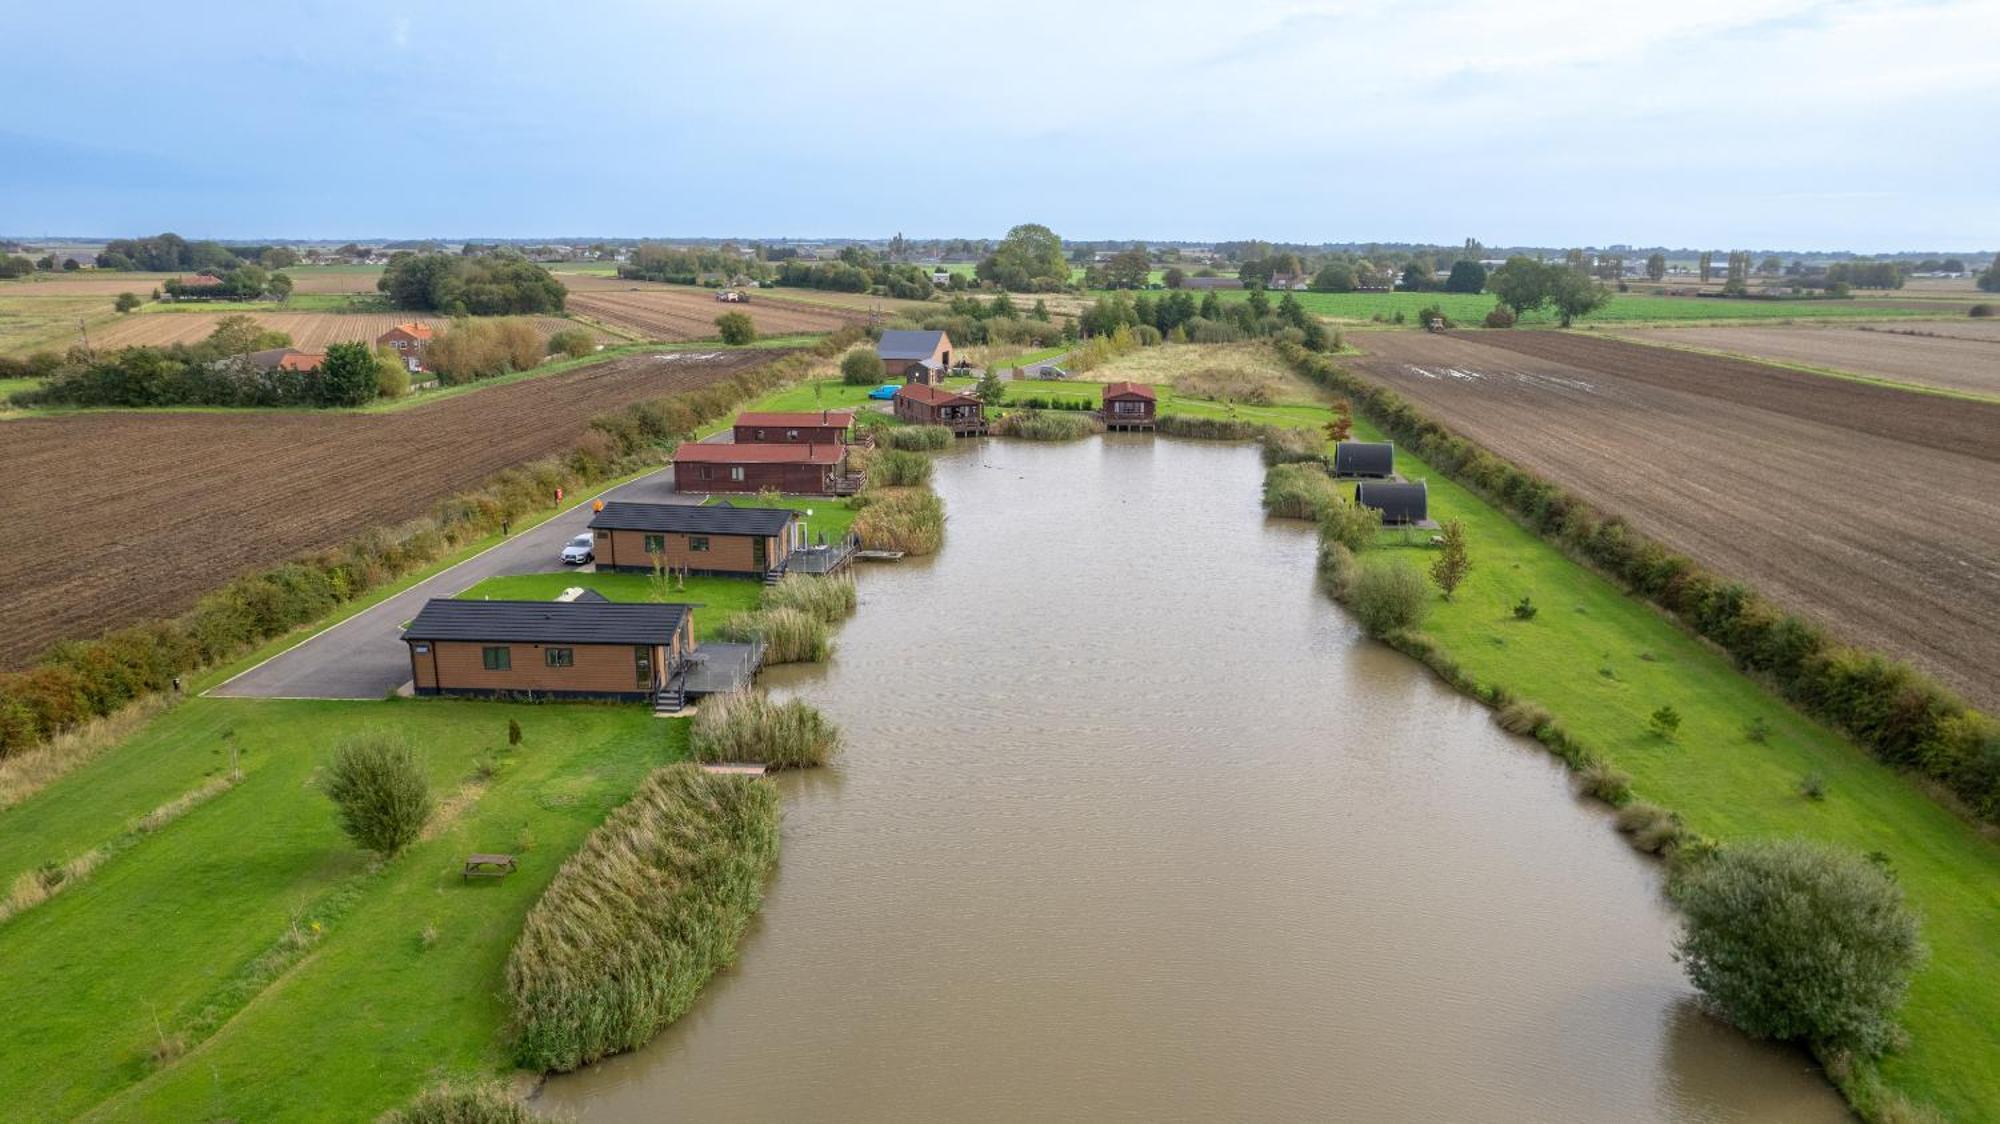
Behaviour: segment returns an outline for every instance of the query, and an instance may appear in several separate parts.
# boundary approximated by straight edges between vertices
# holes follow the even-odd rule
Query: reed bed
[[[935,468],[931,459],[921,454],[897,449],[891,449],[878,452],[867,472],[868,487],[923,487],[930,483]]]
[[[946,517],[942,500],[928,489],[906,488],[879,488],[863,492],[856,500],[860,509],[851,527],[866,549],[897,550],[912,555],[929,555],[942,548]]]
[[[566,1071],[645,1043],[687,1011],[713,972],[733,961],[737,944],[761,901],[764,883],[775,867],[779,846],[779,802],[774,785],[762,780],[707,774],[685,762],[657,770],[565,862],[528,915],[506,965],[516,1060],[536,1071]]]
[[[694,759],[705,763],[724,762],[760,763],[775,768],[803,768],[823,765],[838,751],[842,739],[840,729],[815,708],[800,699],[774,703],[763,691],[739,691],[703,700],[690,729],[690,743]]]
[[[920,452],[939,451],[950,447],[954,440],[953,432],[947,427],[932,425],[916,425],[884,429],[879,439],[891,449]]]
[[[821,576],[802,574],[789,574],[763,594],[763,609],[795,609],[829,623],[835,623],[854,612],[858,604],[858,592],[856,582],[852,574]]]
[[[1202,440],[1239,441],[1259,439],[1274,427],[1241,419],[1181,414],[1164,413],[1157,416],[1156,431],[1163,435]]]
[[[1268,466],[1300,462],[1327,462],[1324,437],[1316,430],[1288,427],[1268,427],[1261,436],[1263,462]]]
[[[765,646],[763,661],[766,665],[801,662],[824,662],[833,651],[832,632],[828,621],[803,610],[792,607],[776,607],[732,614],[716,625],[714,639],[734,643],[764,642]]]
[[[408,1105],[380,1116],[376,1124],[552,1124],[574,1120],[566,1114],[552,1116],[531,1111],[500,1081],[482,1081],[477,1083],[441,1084],[423,1092]]]
[[[1011,412],[1000,418],[994,429],[996,435],[1038,441],[1066,441],[1079,439],[1103,432],[1104,423],[1092,414],[1073,412],[1053,412],[1029,409]]]
[[[1323,469],[1313,463],[1295,462],[1274,465],[1267,472],[1263,488],[1263,506],[1270,515],[1319,521],[1343,501],[1338,485]]]

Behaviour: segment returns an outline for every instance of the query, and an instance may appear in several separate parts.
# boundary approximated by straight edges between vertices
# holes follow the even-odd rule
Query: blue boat
[[[871,400],[885,401],[894,399],[900,388],[898,384],[885,384],[870,392],[868,396]]]

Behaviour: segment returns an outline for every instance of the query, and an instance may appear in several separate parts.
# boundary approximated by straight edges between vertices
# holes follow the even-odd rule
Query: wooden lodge
[[[1157,420],[1157,394],[1151,385],[1122,381],[1105,384],[1102,391],[1102,415],[1107,429],[1114,431],[1153,431]]]
[[[941,383],[952,364],[952,341],[943,330],[903,330],[891,329],[883,331],[875,349],[889,377],[903,379],[907,382],[934,385]]]
[[[734,422],[734,439],[737,444],[779,444],[844,445],[850,443],[855,424],[855,410],[847,409],[810,412],[747,412],[739,415]]]
[[[973,396],[934,386],[912,383],[899,388],[893,400],[895,416],[909,424],[944,426],[952,430],[955,436],[985,435],[987,428],[983,403]]]
[[[416,695],[650,700],[679,679],[696,647],[692,606],[682,604],[616,603],[595,599],[568,601],[509,601],[432,599],[404,630]]]
[[[674,453],[675,487],[681,493],[754,493],[769,489],[785,494],[806,495],[843,495],[858,490],[860,481],[846,471],[847,446],[843,444],[742,444],[711,442],[683,442]]]
[[[790,509],[776,508],[609,502],[589,522],[598,570],[651,571],[658,563],[686,573],[763,578],[783,572],[793,552],[807,546],[800,514]]]

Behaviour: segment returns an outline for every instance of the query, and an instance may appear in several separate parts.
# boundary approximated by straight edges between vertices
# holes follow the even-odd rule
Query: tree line
[[[509,252],[473,255],[397,252],[391,258],[376,286],[398,308],[434,312],[450,316],[549,315],[562,313],[568,291],[547,269]]]

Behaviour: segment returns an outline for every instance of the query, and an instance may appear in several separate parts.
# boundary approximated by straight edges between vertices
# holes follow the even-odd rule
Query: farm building
[[[1102,412],[1107,427],[1113,430],[1153,430],[1156,421],[1157,395],[1150,385],[1122,381],[1105,384],[1102,393]]]
[[[291,348],[274,348],[249,353],[246,358],[254,368],[260,371],[315,371],[325,360],[325,352],[306,352]]]
[[[714,574],[760,578],[783,571],[793,551],[806,546],[799,512],[774,508],[609,502],[590,520],[598,569],[651,571],[657,563],[694,574]]]
[[[859,481],[846,472],[847,446],[838,444],[806,445],[685,442],[674,453],[675,489],[683,493],[754,493],[768,488],[787,494],[818,495],[849,494],[858,489]]]
[[[943,330],[885,330],[875,348],[888,374],[911,382],[933,384],[940,382],[952,365],[952,341]]]
[[[900,388],[894,398],[895,416],[911,424],[944,426],[951,429],[955,436],[984,435],[987,431],[983,402],[969,395],[932,386],[913,383]]]
[[[427,325],[420,322],[398,323],[376,339],[376,346],[391,348],[401,357],[407,369],[413,373],[424,371],[423,352],[433,337],[433,330]]]
[[[734,441],[739,444],[848,444],[855,421],[855,411],[850,409],[812,412],[747,412],[738,416],[734,423]]]
[[[1381,511],[1384,526],[1420,525],[1428,521],[1427,498],[1427,484],[1422,481],[1412,483],[1379,481],[1364,481],[1356,486],[1356,503]]]
[[[1387,479],[1394,475],[1394,447],[1392,443],[1341,441],[1336,444],[1334,466],[1336,477]]]
[[[431,599],[405,629],[402,638],[409,651],[415,694],[523,697],[650,699],[680,677],[695,648],[692,606],[681,604],[623,603],[579,599],[566,602]]]

